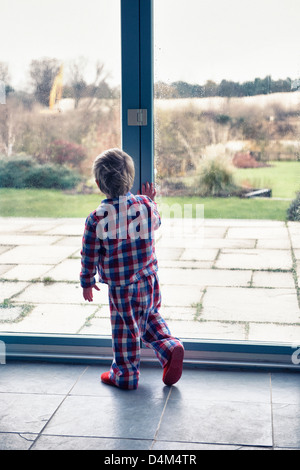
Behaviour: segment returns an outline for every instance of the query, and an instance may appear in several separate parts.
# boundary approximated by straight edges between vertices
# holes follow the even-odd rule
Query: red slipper
[[[171,354],[171,358],[169,360],[167,364],[164,368],[163,375],[163,381],[166,385],[170,386],[176,383],[180,378],[182,374],[183,363],[184,353],[184,349],[181,345],[177,345],[173,350]]]
[[[110,375],[110,371],[109,371],[102,373],[101,377],[101,381],[104,383],[108,385],[115,386],[115,385],[111,380],[109,376]]]

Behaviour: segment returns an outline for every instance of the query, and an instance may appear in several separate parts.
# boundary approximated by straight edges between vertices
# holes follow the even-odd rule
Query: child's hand
[[[139,192],[141,191],[138,191],[138,194],[141,194],[145,195],[153,200],[155,199],[156,194],[156,190],[153,183],[149,184],[149,182],[146,182],[148,183],[142,185],[142,193]]]
[[[96,285],[92,286],[94,287],[84,288],[83,289],[83,295],[84,299],[90,301],[88,302],[92,302],[93,300],[93,288],[94,288],[98,291],[100,291],[100,288]]]

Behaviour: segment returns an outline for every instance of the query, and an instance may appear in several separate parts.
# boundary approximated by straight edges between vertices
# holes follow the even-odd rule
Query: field
[[[270,162],[270,167],[247,169],[240,169],[235,172],[235,179],[238,184],[243,184],[247,183],[251,186],[257,188],[272,188],[272,196],[278,198],[294,198],[296,192],[300,190],[300,162]]]
[[[11,189],[0,189],[0,216],[5,217],[85,217],[101,203],[101,195],[94,194],[82,195],[76,195],[66,194],[62,191],[50,190],[39,190],[35,189],[23,190]],[[157,201],[163,216],[168,217],[173,204],[179,204],[182,208],[182,214],[184,204],[192,204],[193,208],[193,216],[195,216],[196,204],[204,204],[204,212],[205,218],[263,219],[278,220],[286,220],[286,211],[290,202],[285,200],[257,199],[246,200],[237,198],[215,198],[183,197],[178,198],[172,197],[157,198]]]

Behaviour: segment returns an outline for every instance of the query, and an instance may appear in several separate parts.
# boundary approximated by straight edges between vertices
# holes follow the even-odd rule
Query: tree
[[[46,58],[38,60],[33,60],[30,65],[30,75],[32,82],[33,88],[34,88],[33,92],[36,100],[45,106],[49,106],[49,98],[54,79],[57,74],[59,70],[60,64],[58,60],[53,58]]]

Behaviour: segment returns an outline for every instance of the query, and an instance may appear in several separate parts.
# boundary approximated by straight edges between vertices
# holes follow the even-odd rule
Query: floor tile
[[[104,396],[99,397],[91,396],[68,396],[64,402],[45,429],[45,434],[64,435],[79,435],[89,437],[127,438],[138,439],[153,439],[157,428],[164,405],[164,400],[153,398],[147,401],[147,406],[145,406],[145,397],[139,397],[132,391],[126,391],[116,390],[120,393],[110,397]]]
[[[273,416],[274,438],[274,445],[277,447],[293,447],[300,448],[300,409],[299,405],[287,404],[282,404],[274,403],[273,406]]]
[[[169,400],[165,411],[157,437],[158,440],[170,440],[192,442],[239,445],[249,445],[254,446],[259,445],[268,446],[272,445],[272,434],[271,405],[263,403],[239,402],[219,402],[196,400],[190,402],[174,400]]]
[[[23,451],[28,450],[33,443],[37,436],[37,434],[21,433],[0,433],[0,450],[19,450]]]
[[[117,439],[85,437],[69,436],[55,436],[41,435],[33,446],[31,450],[110,450],[108,451],[117,450],[148,450],[152,444],[152,440],[130,439]]]
[[[262,403],[269,404],[271,400],[270,374],[266,373],[244,371],[215,371],[207,370],[187,369],[183,371],[182,380],[177,383],[173,388],[170,396],[169,401],[180,400],[180,403],[189,403],[195,400],[208,401],[225,402]]]
[[[34,433],[39,433],[63,400],[63,395],[56,395],[12,393],[0,393],[0,414],[1,418],[0,423],[0,432]]]
[[[0,393],[5,393],[42,394],[59,394],[63,395],[67,394],[86,369],[86,365],[54,364],[48,363],[10,362],[0,369]]]

